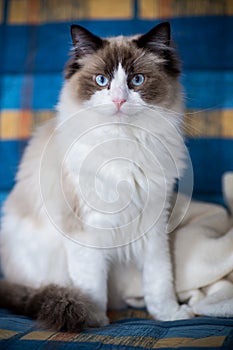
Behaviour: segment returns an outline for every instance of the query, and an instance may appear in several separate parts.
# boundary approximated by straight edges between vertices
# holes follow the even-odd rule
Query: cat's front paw
[[[194,314],[191,308],[191,307],[186,304],[182,304],[174,314],[171,320],[178,320],[185,319],[189,319],[195,316],[194,315]]]
[[[154,311],[150,310],[151,315],[156,319],[162,321],[171,321],[183,319],[188,319],[194,317],[194,314],[191,308],[187,305],[186,304],[180,305],[175,302],[167,302],[166,306],[158,308]]]

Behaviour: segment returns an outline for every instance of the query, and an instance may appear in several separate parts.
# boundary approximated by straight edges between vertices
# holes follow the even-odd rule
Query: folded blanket
[[[182,302],[187,302],[192,308],[195,314],[202,315],[228,317],[233,316],[233,206],[233,173],[226,173],[223,178],[223,192],[231,214],[221,206],[194,201],[192,201],[184,217],[176,229],[170,233],[171,239],[171,250],[173,255],[174,265],[175,283],[178,299]],[[127,283],[123,284],[124,288],[124,301],[135,307],[144,305],[142,287],[139,275],[135,277],[135,273],[131,280],[132,282],[129,287]],[[184,204],[187,200],[184,195],[177,205],[172,221],[176,221],[182,212]]]

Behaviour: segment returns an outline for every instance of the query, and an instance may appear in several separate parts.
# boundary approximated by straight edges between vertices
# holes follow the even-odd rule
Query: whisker
[[[200,128],[194,126],[186,123],[184,123],[182,127],[183,131],[186,136],[193,137],[197,137],[201,135],[201,131]]]

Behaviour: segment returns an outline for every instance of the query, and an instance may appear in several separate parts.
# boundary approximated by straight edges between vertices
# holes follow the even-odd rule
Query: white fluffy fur
[[[64,85],[58,107],[58,116],[37,130],[24,155],[17,177],[17,182],[4,207],[1,237],[1,258],[4,275],[9,280],[34,287],[54,283],[64,286],[75,286],[91,297],[102,311],[106,311],[107,303],[115,307],[122,307],[121,296],[114,293],[114,285],[121,285],[121,274],[115,272],[133,267],[142,273],[144,295],[148,310],[153,317],[163,320],[190,317],[189,310],[178,306],[174,292],[172,273],[166,228],[169,202],[175,178],[180,176],[184,165],[184,144],[179,132],[179,121],[182,116],[182,102],[177,100],[171,111],[161,107],[146,106],[138,94],[128,89],[124,70],[120,65],[115,74],[110,90],[104,89],[94,94],[85,105],[78,103],[71,90],[72,80]],[[126,99],[119,114],[113,99]]]
[[[174,276],[177,295],[180,302],[186,302],[192,309],[196,315],[203,315],[215,317],[233,317],[233,257],[232,253],[233,249],[233,218],[229,214],[226,209],[221,206],[213,204],[192,201],[187,212],[180,225],[171,233],[170,238],[172,242],[172,246],[175,276]],[[121,267],[116,267],[117,271],[113,271],[113,276],[121,275],[121,285],[113,291],[119,298],[123,302],[135,307],[144,307],[143,289],[141,277],[137,270],[132,266],[126,270]],[[223,188],[229,208],[232,213],[232,199],[233,173],[229,172],[224,175],[223,184]],[[182,211],[183,207],[182,201],[178,206]],[[130,279],[131,284],[127,283]],[[184,195],[184,200],[187,200]]]

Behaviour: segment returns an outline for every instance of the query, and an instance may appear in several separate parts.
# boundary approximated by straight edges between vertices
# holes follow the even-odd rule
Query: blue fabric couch
[[[185,89],[187,110],[185,120],[187,140],[194,171],[194,197],[212,202],[223,203],[221,188],[221,175],[228,170],[233,170],[233,47],[232,43],[233,23],[233,6],[231,0],[207,0],[203,1],[181,0],[119,0],[115,1],[99,0],[76,1],[48,0],[0,0],[0,206],[14,184],[14,178],[21,155],[33,129],[37,125],[53,116],[54,109],[62,82],[62,72],[71,44],[69,33],[69,24],[78,23],[101,36],[109,36],[117,34],[133,34],[146,31],[162,20],[169,20],[172,26],[173,35],[178,47],[183,64],[183,73],[181,79]],[[0,310],[0,349],[128,349],[233,349],[233,319],[199,317],[191,320],[171,322],[152,321],[145,310],[128,309],[121,312],[110,312],[110,318],[112,322],[109,326],[80,333],[56,333],[39,329],[34,321],[22,316],[13,315],[6,310]]]

